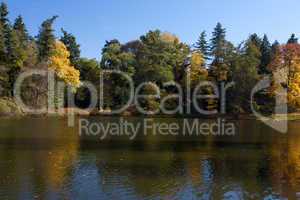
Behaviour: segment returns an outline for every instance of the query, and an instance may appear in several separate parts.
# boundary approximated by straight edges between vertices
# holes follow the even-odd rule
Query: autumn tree
[[[187,76],[190,80],[190,86],[191,88],[195,88],[200,82],[206,80],[208,76],[208,71],[205,69],[204,64],[205,61],[203,56],[201,53],[197,52],[193,52],[192,54],[191,52],[190,62],[186,70],[186,73],[185,78],[187,78]],[[185,79],[183,84],[186,84],[187,82]]]
[[[75,67],[71,65],[69,57],[70,57],[70,54],[66,47],[63,43],[59,41],[55,41],[54,46],[52,50],[51,55],[49,58],[49,69],[52,69],[60,79],[61,79],[66,83],[71,86],[75,88],[78,88],[80,84],[80,72],[74,68]]]
[[[269,66],[272,71],[274,75],[272,76],[277,80],[274,80],[279,86],[287,88],[288,96],[288,103],[290,109],[298,109],[300,106],[300,50],[300,45],[296,43],[288,43],[290,44],[283,45],[278,48],[278,51]]]
[[[208,71],[205,67],[205,61],[204,57],[200,52],[196,51],[195,51],[190,54],[190,55],[188,59],[188,63],[186,68],[185,71],[185,75],[183,80],[181,84],[185,90],[183,91],[186,92],[187,87],[189,89],[191,93],[195,93],[194,92],[196,88],[202,81],[206,81],[208,78]],[[207,95],[211,94],[212,90],[212,88],[208,87],[201,87],[197,94],[198,95]],[[200,104],[203,109],[208,107],[209,101],[212,99],[200,99],[198,100],[198,104],[199,106]],[[193,107],[192,112],[196,109]],[[214,100],[213,103],[215,103]]]

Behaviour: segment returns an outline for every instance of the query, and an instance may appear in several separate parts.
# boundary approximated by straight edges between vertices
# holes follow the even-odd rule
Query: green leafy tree
[[[80,58],[77,63],[79,67],[80,71],[80,74],[81,80],[86,80],[96,84],[97,83],[98,85],[99,79],[100,65],[98,61],[96,59]]]
[[[177,37],[173,35],[166,37],[166,33],[162,33],[158,30],[150,31],[146,34],[140,37],[141,43],[142,44],[136,57],[137,59],[137,75],[135,79],[137,83],[142,82],[153,82],[161,86],[165,82],[181,79],[180,78],[182,75],[182,70],[184,70],[184,62],[189,52],[189,49],[187,45],[183,43],[181,43]],[[174,38],[172,39],[165,40],[166,38]]]
[[[240,51],[239,55],[236,57],[232,75],[232,78],[235,83],[235,87],[231,91],[229,97],[230,101],[228,102],[231,108],[234,112],[243,113],[251,111],[251,91],[259,79],[257,69],[260,63],[260,59],[261,55],[260,50],[255,42],[249,38],[242,49]]]
[[[128,73],[131,77],[135,72],[135,68],[134,64],[135,64],[134,54],[130,53],[131,52],[126,52],[122,50],[122,46],[118,40],[113,40],[109,41],[106,41],[106,43],[102,51],[102,55],[101,64],[102,68],[107,69],[119,70]]]
[[[54,48],[55,42],[55,37],[53,28],[53,24],[56,19],[59,16],[53,16],[53,17],[48,19],[43,22],[40,28],[39,33],[37,37],[37,43],[39,51],[39,60],[41,61],[46,60],[50,57],[52,49]]]
[[[122,46],[118,40],[110,40],[112,41],[107,41],[102,51],[101,68],[109,70],[118,70],[124,72],[128,75],[132,77],[135,73],[135,63],[134,54],[127,52],[123,51]],[[106,106],[111,108],[115,108],[120,106],[129,99],[128,81],[124,78],[117,74],[113,73],[111,74],[105,74],[105,81],[106,83],[104,88],[105,92],[105,98],[107,103]]]
[[[61,29],[63,35],[60,39],[60,41],[64,43],[70,53],[70,60],[73,66],[74,65],[77,69],[78,67],[77,65],[80,58],[81,51],[80,50],[80,46],[77,42],[75,36],[70,33],[69,33],[63,29]]]
[[[140,82],[149,82],[147,81],[154,82],[160,84],[169,81],[174,80],[173,67],[171,62],[169,61],[168,56],[169,56],[167,52],[168,44],[167,42],[162,41],[160,37],[161,33],[158,29],[155,31],[150,31],[145,35],[140,38],[142,43],[142,47],[139,53],[138,61],[137,76],[137,81]],[[147,76],[144,75],[147,74]]]
[[[76,63],[78,68],[80,71],[80,77],[81,81],[88,81],[94,85],[95,86],[99,86],[100,82],[100,74],[101,70],[100,69],[100,65],[98,61],[94,59],[83,58],[79,58],[78,62]],[[83,108],[89,105],[91,99],[89,90],[87,88],[81,87],[76,91],[76,105],[83,107]],[[99,87],[97,87],[98,91],[98,93],[100,92]]]

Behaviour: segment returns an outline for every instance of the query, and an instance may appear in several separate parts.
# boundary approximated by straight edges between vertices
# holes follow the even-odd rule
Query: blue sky
[[[61,27],[74,34],[81,45],[82,52],[82,56],[99,59],[101,51],[105,41],[116,38],[122,42],[126,42],[137,38],[146,32],[151,29],[158,29],[174,33],[184,42],[190,44],[194,43],[202,30],[206,30],[210,34],[217,22],[221,22],[227,30],[227,39],[234,42],[236,44],[243,40],[251,33],[255,32],[261,35],[267,33],[271,41],[277,39],[281,42],[285,42],[291,33],[295,33],[300,37],[300,0],[253,0],[249,1],[243,0],[6,0],[10,11],[10,18],[13,20],[16,16],[20,14],[24,17],[27,27],[32,35],[36,35],[39,27],[43,20],[54,15],[60,15],[55,25],[57,37],[59,36]]]

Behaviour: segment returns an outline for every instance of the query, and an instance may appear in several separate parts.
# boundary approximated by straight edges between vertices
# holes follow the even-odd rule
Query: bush
[[[22,115],[22,111],[20,107],[16,105],[16,104],[12,99],[6,98],[0,98],[0,116],[1,116]]]

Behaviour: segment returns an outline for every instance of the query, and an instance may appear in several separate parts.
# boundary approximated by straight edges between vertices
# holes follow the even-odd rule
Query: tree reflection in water
[[[284,135],[273,131],[256,121],[245,120],[236,122],[238,126],[238,134],[232,138],[208,136],[183,140],[177,137],[170,138],[155,136],[140,136],[137,140],[111,139],[107,141],[101,141],[79,137],[76,129],[67,128],[65,118],[50,118],[48,119],[23,119],[15,120],[7,119],[0,121],[0,199],[7,199],[149,199],[281,199],[285,198],[296,199],[297,194],[300,190],[300,133],[298,132],[299,122],[291,122],[289,126],[289,133]],[[175,121],[181,119],[154,119],[161,120]],[[114,120],[113,117],[106,120]],[[137,121],[142,119],[132,119]]]

